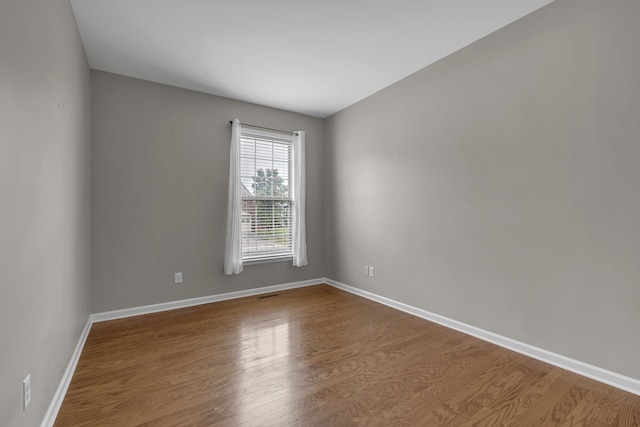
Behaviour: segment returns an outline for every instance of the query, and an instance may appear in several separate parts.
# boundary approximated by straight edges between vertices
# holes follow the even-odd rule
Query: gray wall
[[[640,54],[637,44],[640,37],[640,1],[560,0],[327,119],[325,196],[328,276],[333,279],[491,331],[640,379],[638,328],[640,324]],[[366,278],[362,272],[364,264],[376,267],[376,278]]]
[[[42,420],[90,313],[90,80],[89,70],[68,0],[3,0],[0,4],[0,224],[0,358],[0,425],[5,426],[38,426]],[[22,412],[22,381],[30,372],[32,379],[32,402],[26,412]]]
[[[92,71],[92,230],[93,312],[99,312],[235,291],[269,285],[322,277],[324,273],[323,230],[323,121],[315,118],[98,71]],[[309,266],[294,268],[289,261],[246,266],[242,274],[228,277],[223,274],[227,204],[230,136],[229,120],[235,118],[247,123],[289,130],[305,130],[307,137],[307,231]],[[174,272],[183,271],[184,284],[174,285]]]

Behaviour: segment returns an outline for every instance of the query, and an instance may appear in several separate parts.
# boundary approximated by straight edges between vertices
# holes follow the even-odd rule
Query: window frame
[[[243,265],[259,264],[292,260],[294,251],[293,244],[293,233],[294,197],[293,190],[294,184],[294,167],[295,145],[292,133],[276,131],[240,124],[240,153],[239,157],[241,181],[240,189],[241,213],[241,253]],[[247,238],[245,234],[244,214],[246,202],[258,202],[261,201],[288,202],[287,244],[284,250],[275,248],[271,250],[264,250],[258,255],[251,256],[246,248]],[[271,171],[280,169],[272,167],[276,159],[273,152],[276,144],[286,146],[287,152],[287,196],[268,196],[246,195],[245,192],[251,192],[242,180],[249,177],[243,174],[243,163],[248,159],[254,163],[252,170],[254,174],[260,169],[257,165],[259,158],[257,151],[257,142],[270,144],[271,154],[268,160],[272,163]],[[246,156],[244,147],[246,143],[253,144],[253,156]],[[255,212],[252,218],[257,218],[259,208],[254,205]],[[253,227],[251,221],[249,226]],[[269,230],[274,230],[274,226]],[[253,177],[255,183],[255,175]]]

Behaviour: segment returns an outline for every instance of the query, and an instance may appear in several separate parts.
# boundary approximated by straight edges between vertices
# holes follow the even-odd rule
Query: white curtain
[[[235,119],[232,124],[230,159],[230,173],[229,184],[226,247],[224,265],[224,273],[227,275],[238,274],[243,271],[242,254],[242,238],[241,234],[242,230],[241,215],[242,208],[240,192],[241,181],[240,178],[240,138],[241,132],[239,119]]]
[[[294,176],[293,201],[293,265],[299,267],[307,265],[306,236],[305,209],[305,131],[299,131],[294,134],[294,148],[293,171]]]

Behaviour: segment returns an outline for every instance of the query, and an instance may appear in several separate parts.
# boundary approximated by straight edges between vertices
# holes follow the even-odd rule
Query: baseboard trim
[[[195,298],[156,304],[125,309],[96,313],[91,315],[91,322],[99,322],[165,311],[194,306],[228,300],[291,289],[299,288],[324,283],[324,278],[315,279],[250,289],[248,290],[238,291]]]
[[[55,421],[67,391],[73,376],[92,325],[91,317],[87,321],[65,371],[53,397],[41,424],[41,427],[52,427]]]
[[[325,277],[324,282],[337,288],[388,306],[407,313],[475,337],[477,338],[566,370],[634,394],[640,396],[640,380],[626,376],[555,353],[491,332],[418,308],[357,288],[341,283]]]

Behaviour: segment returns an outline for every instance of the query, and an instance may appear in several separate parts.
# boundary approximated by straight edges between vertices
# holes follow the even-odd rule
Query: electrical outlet
[[[368,276],[369,274],[369,266],[366,266],[365,264],[364,269],[364,275]]]
[[[23,381],[23,411],[26,410],[31,400],[31,392],[30,373]]]
[[[369,275],[370,277],[374,277],[374,267],[369,267]]]
[[[175,278],[175,284],[181,284],[183,281],[182,272],[176,272],[175,275],[174,280]]]

